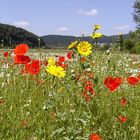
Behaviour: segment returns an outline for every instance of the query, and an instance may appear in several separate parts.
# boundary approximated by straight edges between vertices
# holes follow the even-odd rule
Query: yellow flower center
[[[58,71],[56,71],[56,75],[60,75],[60,72]]]
[[[87,51],[87,47],[82,47],[82,51],[85,52]]]

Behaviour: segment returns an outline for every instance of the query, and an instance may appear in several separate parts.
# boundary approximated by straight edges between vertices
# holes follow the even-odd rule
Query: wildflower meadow
[[[42,49],[33,51],[27,44],[19,44],[12,50],[1,50],[0,54],[0,84],[0,140],[140,140],[140,55],[135,55],[125,54],[113,49],[113,48],[107,51],[97,51],[97,47],[98,38],[102,37],[102,33],[99,33],[100,25],[95,25],[91,38],[91,39],[95,40],[95,44],[92,44],[87,41],[81,40],[76,40],[70,44],[65,52],[59,54],[57,51],[51,52]]]

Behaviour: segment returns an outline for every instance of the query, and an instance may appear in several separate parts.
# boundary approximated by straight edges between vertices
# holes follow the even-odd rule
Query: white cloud
[[[98,11],[96,9],[92,9],[89,11],[84,11],[81,9],[77,12],[80,14],[88,16],[94,16],[98,14]]]
[[[130,28],[130,26],[128,25],[124,25],[120,26],[116,26],[115,29],[120,30],[125,30]]]
[[[25,21],[17,21],[12,24],[18,27],[27,27],[29,24],[29,22]]]
[[[94,16],[98,14],[96,13],[98,13],[96,9],[91,9],[91,11],[88,11],[84,14],[88,16]]]
[[[64,32],[68,30],[68,28],[66,27],[61,27],[57,29],[57,32]]]

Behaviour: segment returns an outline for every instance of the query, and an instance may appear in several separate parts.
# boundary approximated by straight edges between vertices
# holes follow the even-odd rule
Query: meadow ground
[[[96,140],[140,140],[140,74],[140,56],[138,55],[123,54],[118,52],[109,52],[111,53],[103,52],[95,53],[85,59],[75,55],[72,59],[68,59],[66,52],[42,50],[33,50],[27,53],[30,58],[40,60],[41,65],[39,73],[36,75],[28,73],[23,73],[24,64],[14,65],[14,58],[13,54],[6,57],[3,56],[3,50],[1,50],[0,62],[0,140],[87,140],[91,139],[91,135],[96,137]],[[55,77],[46,71],[46,64],[48,57],[53,56],[57,61],[60,55],[65,56],[66,72],[66,77]]]

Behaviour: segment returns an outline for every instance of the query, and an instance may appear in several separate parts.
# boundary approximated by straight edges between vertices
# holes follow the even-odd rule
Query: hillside
[[[0,23],[0,46],[2,47],[9,46],[11,48],[20,43],[27,43],[30,47],[34,48],[39,46],[39,42],[38,39],[39,37],[36,35],[21,28],[17,28],[17,27],[11,25],[3,24]],[[41,46],[46,44],[44,42],[42,39],[43,38],[40,38],[40,43]]]
[[[46,46],[43,48],[60,48],[58,47],[62,48],[62,45],[65,48],[67,46],[73,41],[78,39],[79,40],[85,40],[93,43],[93,41],[89,36],[85,37],[68,36],[56,35],[48,35],[40,37],[30,32],[21,28],[17,28],[17,27],[11,25],[3,24],[0,23],[0,46],[1,48],[7,46],[11,48],[16,47],[14,46],[20,43],[26,43],[32,48],[38,48],[40,43],[40,46]],[[104,36],[98,41],[101,43],[112,43],[116,41],[118,37],[119,36],[116,35],[112,36]],[[126,34],[122,36],[124,37],[124,39],[128,37],[130,35]],[[40,41],[38,39],[40,38]]]
[[[49,46],[57,46],[55,45],[65,46],[69,45],[71,42],[77,39],[84,40],[91,42],[93,41],[89,36],[87,37],[82,37],[70,36],[54,35],[45,35],[47,36],[42,36],[42,38],[48,47]],[[104,36],[98,41],[101,43],[112,43],[114,42],[118,39],[118,35],[115,35],[111,36]],[[126,34],[122,36],[125,38],[123,39],[125,39],[130,35]]]

